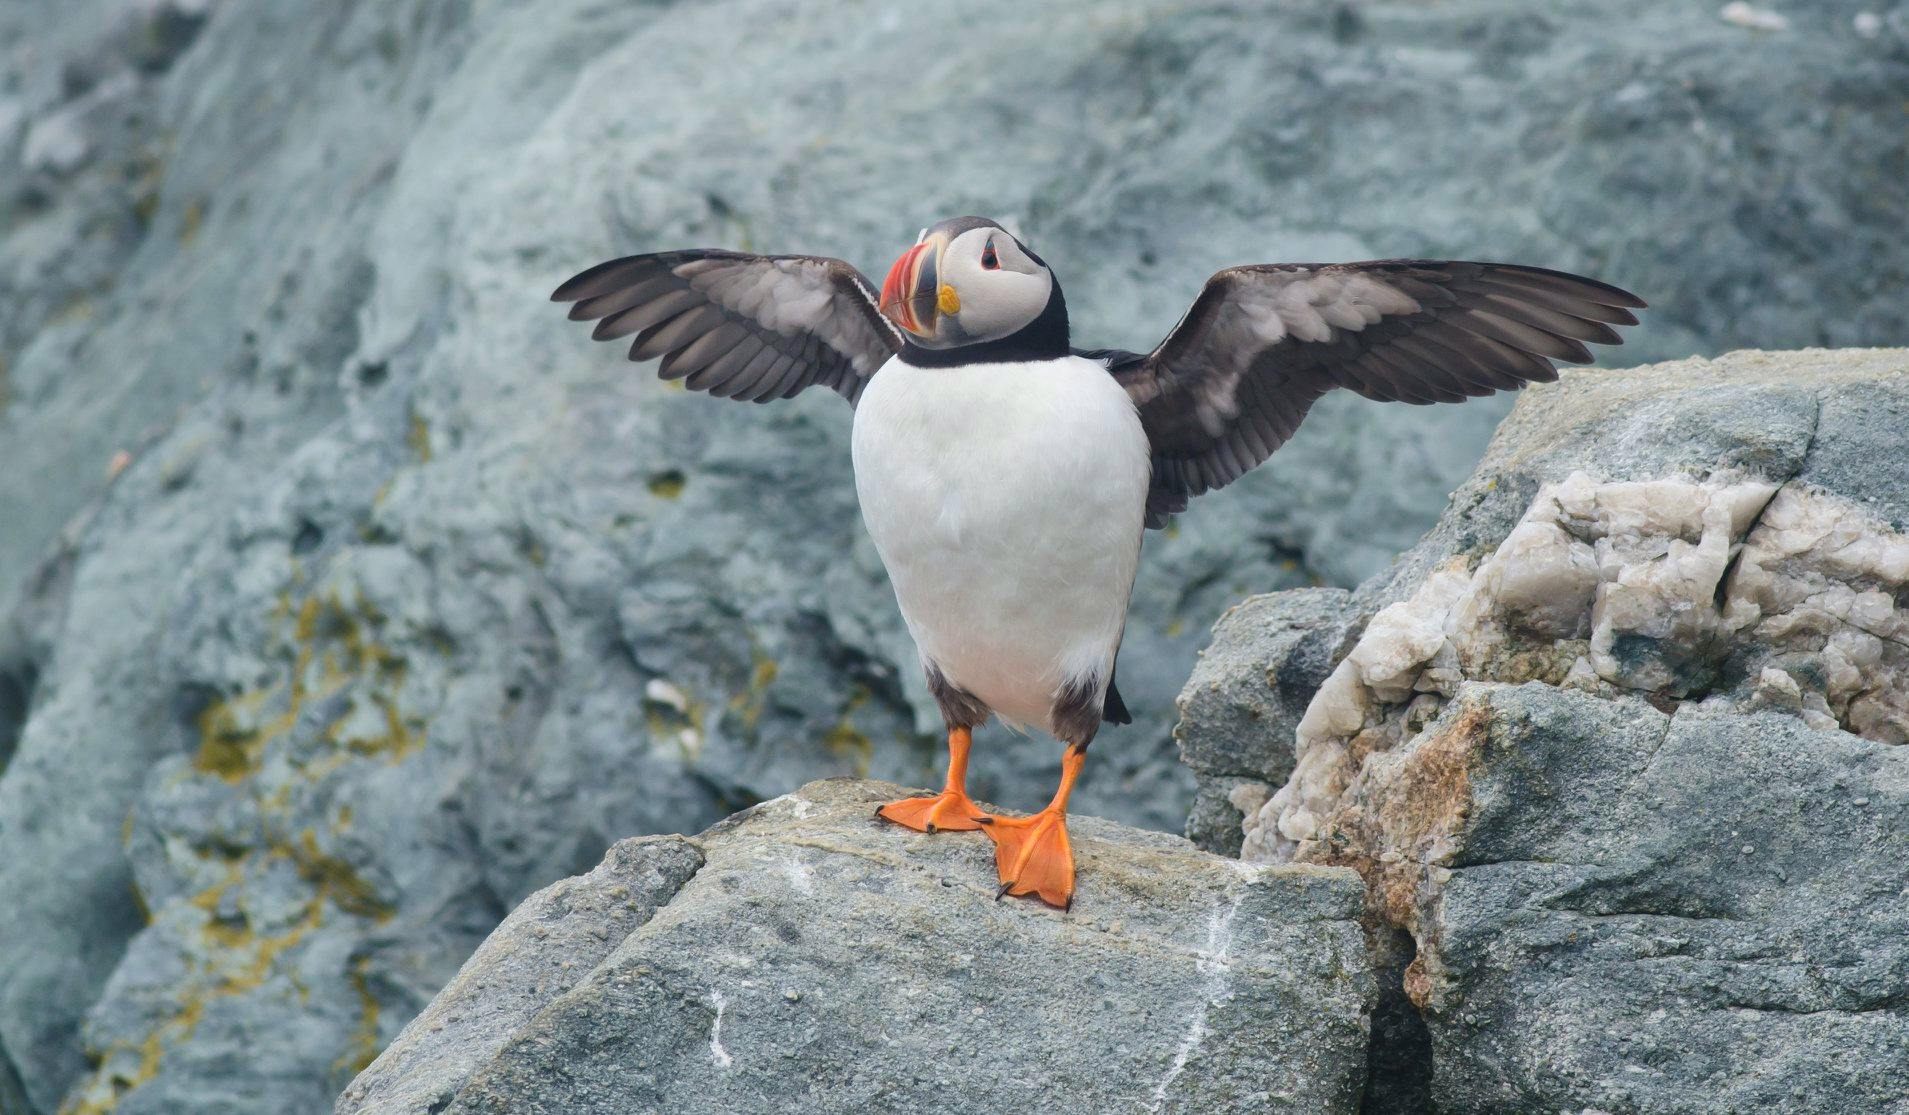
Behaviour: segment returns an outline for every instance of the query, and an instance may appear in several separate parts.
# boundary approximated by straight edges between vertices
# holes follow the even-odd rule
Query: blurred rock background
[[[687,396],[590,342],[543,299],[561,278],[611,255],[686,244],[837,253],[876,273],[933,218],[978,211],[1010,221],[1061,271],[1081,343],[1149,347],[1217,267],[1241,261],[1415,255],[1504,258],[1588,272],[1640,291],[1655,307],[1618,363],[1733,349],[1898,342],[1909,329],[1909,5],[1881,1],[1732,6],[1628,0],[1540,9],[1511,0],[1253,5],[1164,3],[968,4],[415,0],[298,5],[228,0],[13,0],[0,17],[0,1112],[321,1112],[514,903],[628,835],[686,830],[822,774],[933,778],[938,728],[853,503],[841,402],[819,396],[763,409]],[[1248,592],[1359,582],[1416,540],[1481,453],[1506,401],[1424,410],[1331,398],[1271,464],[1150,539],[1120,676],[1137,723],[1103,734],[1077,806],[1128,822],[1178,829],[1192,785],[1173,757],[1171,703],[1219,611]],[[983,742],[976,793],[1028,806],[1046,796],[1057,756],[999,734]]]

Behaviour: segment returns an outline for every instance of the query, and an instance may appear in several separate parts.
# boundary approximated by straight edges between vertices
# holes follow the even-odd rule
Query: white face
[[[1010,336],[1035,320],[1047,305],[1054,281],[1047,268],[1031,259],[1012,236],[997,228],[976,228],[958,235],[942,253],[940,275],[942,284],[953,288],[960,307],[954,314],[944,314],[935,347],[947,347],[991,341]]]
[[[1050,271],[1026,252],[1011,234],[995,226],[972,227],[953,235],[939,226],[924,231],[914,246],[897,260],[882,288],[881,310],[918,345],[925,348],[950,349],[1007,338],[1035,321],[1047,307],[1055,285]]]

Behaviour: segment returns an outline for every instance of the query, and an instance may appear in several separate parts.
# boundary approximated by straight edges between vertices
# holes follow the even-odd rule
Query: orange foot
[[[982,815],[980,808],[961,790],[946,790],[933,796],[906,798],[886,804],[877,811],[879,817],[913,830],[932,834],[939,831],[972,831],[982,827],[975,817]]]
[[[995,845],[1001,895],[1034,895],[1047,904],[1063,910],[1070,908],[1074,890],[1074,862],[1066,826],[1066,812],[1050,807],[1027,818],[981,817],[982,826]]]

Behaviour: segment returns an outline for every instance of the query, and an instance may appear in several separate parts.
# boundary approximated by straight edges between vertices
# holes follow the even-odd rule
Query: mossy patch
[[[647,487],[651,494],[661,499],[675,500],[680,498],[686,487],[686,475],[679,470],[672,469],[654,474],[648,480]]]
[[[379,1002],[371,990],[369,979],[369,958],[360,957],[354,960],[348,979],[359,1002],[359,1018],[343,1052],[333,1066],[334,1071],[348,1079],[354,1077],[370,1065],[383,1049],[379,1028],[381,1011]]]
[[[384,617],[374,609],[311,596],[293,606],[288,598],[281,601],[276,617],[291,615],[294,658],[287,680],[211,702],[199,715],[200,745],[194,757],[194,768],[234,784],[257,773],[267,745],[290,732],[313,700],[328,698],[354,687],[382,713],[383,731],[341,738],[336,722],[325,730],[327,738],[358,755],[379,755],[395,761],[417,750],[425,742],[425,728],[403,715],[398,699],[408,668],[403,656],[365,636],[366,628],[381,625]]]
[[[766,704],[768,690],[779,674],[779,665],[758,648],[754,653],[751,675],[747,688],[731,698],[730,707],[738,716],[746,729],[753,730],[757,725]]]
[[[196,238],[203,225],[206,210],[206,206],[203,200],[195,200],[187,204],[182,214],[179,241],[181,247],[189,246]]]
[[[345,860],[322,852],[318,847],[316,833],[306,828],[289,851],[302,877],[316,885],[319,899],[329,898],[343,912],[381,922],[388,921],[394,912],[389,904],[380,899],[375,889]]]
[[[410,421],[406,439],[407,445],[416,459],[421,463],[428,464],[433,460],[433,452],[430,429],[423,417],[413,410],[410,415]]]
[[[852,723],[853,714],[870,698],[867,690],[858,686],[851,694],[840,721],[823,737],[822,742],[832,755],[849,759],[854,765],[855,777],[868,778],[874,750],[872,741]]]
[[[222,867],[215,882],[182,901],[189,908],[182,929],[200,934],[199,963],[184,983],[174,1014],[136,1042],[118,1042],[101,1051],[93,1074],[77,1088],[62,1115],[104,1115],[157,1074],[167,1052],[190,1037],[207,1003],[217,998],[257,993],[308,997],[289,959],[329,920],[343,915],[369,925],[389,921],[395,909],[352,864],[325,846],[322,832],[304,827],[286,836],[300,791],[347,764],[375,754],[393,762],[423,745],[424,727],[403,714],[400,703],[407,661],[373,638],[385,618],[366,604],[313,595],[297,599],[286,593],[270,617],[291,646],[292,661],[286,678],[209,703],[198,717],[200,741],[192,766],[251,792],[269,836],[254,847],[201,849],[198,855],[209,865]],[[342,716],[305,743],[329,742],[329,747],[283,750],[291,766],[258,780],[265,758],[322,700],[348,693],[373,715],[359,717],[355,731],[346,733]],[[338,1062],[355,1072],[377,1055],[379,1039],[376,999],[371,997],[366,964],[358,960],[343,976],[357,993],[362,1007],[359,1023]],[[292,908],[261,915],[247,881],[257,872],[285,870],[287,864],[310,889]],[[341,803],[332,815],[334,832],[352,823],[352,809]],[[163,910],[161,921],[177,925],[180,909]]]
[[[125,1095],[156,1077],[166,1052],[189,1037],[196,1029],[203,1015],[203,1002],[194,999],[186,1003],[181,1011],[146,1035],[140,1043],[116,1045],[105,1051],[93,1076],[60,1110],[60,1115],[106,1115],[114,1110]]]

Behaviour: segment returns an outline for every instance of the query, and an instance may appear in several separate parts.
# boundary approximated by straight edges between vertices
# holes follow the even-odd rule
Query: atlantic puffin
[[[766,403],[824,384],[853,405],[852,460],[860,506],[947,728],[949,761],[943,790],[882,805],[879,817],[924,833],[982,830],[994,841],[1000,895],[1032,895],[1063,910],[1072,903],[1075,870],[1065,822],[1068,798],[1100,723],[1131,721],[1113,679],[1144,532],[1263,462],[1292,435],[1315,400],[1338,386],[1378,401],[1459,402],[1556,378],[1555,361],[1590,362],[1586,343],[1616,344],[1644,301],[1612,285],[1559,271],[1505,264],[1421,259],[1235,266],[1215,273],[1168,336],[1151,353],[1073,348],[1062,287],[1045,261],[1000,222],[970,215],[934,223],[894,262],[878,292],[853,266],[834,258],[695,249],[630,256],[599,264],[563,283],[552,295],[606,342],[631,337],[630,360],[660,359],[660,376],[714,396]],[[992,716],[1049,733],[1065,746],[1060,784],[1047,807],[1027,818],[986,814],[964,791],[972,731]]]

